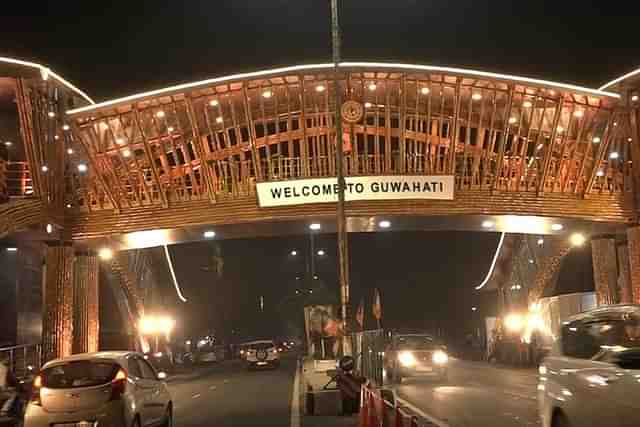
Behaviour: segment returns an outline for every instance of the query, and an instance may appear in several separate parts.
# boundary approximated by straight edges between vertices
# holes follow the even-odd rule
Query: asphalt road
[[[424,378],[404,379],[402,384],[396,388],[397,395],[436,419],[442,420],[452,427],[491,427],[540,426],[537,414],[537,373],[532,369],[520,369],[494,366],[483,362],[473,362],[458,360],[451,360],[448,381],[443,384]]]
[[[178,375],[169,381],[169,387],[174,400],[175,427],[215,427],[268,426],[289,426],[291,422],[290,408],[297,360],[292,356],[284,356],[280,368],[275,370],[247,371],[246,366],[240,361],[230,361],[198,368],[191,374]]]

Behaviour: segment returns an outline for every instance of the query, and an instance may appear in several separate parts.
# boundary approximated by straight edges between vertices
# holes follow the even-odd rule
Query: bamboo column
[[[598,306],[615,304],[618,302],[617,283],[617,279],[618,271],[615,239],[611,238],[600,238],[591,240],[592,251],[593,271],[597,302]]]
[[[71,355],[73,343],[73,322],[74,286],[73,281],[74,251],[71,245],[60,243],[52,243],[47,246],[45,252],[45,264],[43,302],[43,331],[42,346],[44,361]]]
[[[98,351],[99,337],[99,264],[97,256],[92,253],[83,253],[76,256],[74,271],[74,334],[73,352],[78,353],[93,352]]]

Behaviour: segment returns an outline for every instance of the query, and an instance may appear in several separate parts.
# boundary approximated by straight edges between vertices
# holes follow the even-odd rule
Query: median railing
[[[9,368],[14,373],[16,377],[21,378],[27,377],[30,373],[38,371],[42,364],[42,349],[41,344],[29,344],[25,345],[22,345],[0,348],[0,359],[3,359],[7,361]]]

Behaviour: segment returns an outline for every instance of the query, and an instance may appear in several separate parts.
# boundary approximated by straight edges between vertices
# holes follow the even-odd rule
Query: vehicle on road
[[[422,376],[435,378],[441,381],[446,381],[448,377],[448,356],[445,346],[437,342],[435,338],[427,334],[399,334],[393,336],[390,342],[385,349],[383,364],[387,379],[396,384],[401,383],[403,378]]]
[[[563,323],[559,335],[549,355],[539,367],[538,402],[540,415],[543,427],[587,426],[640,426],[640,331],[640,305],[615,305],[591,310],[571,317]]]
[[[167,375],[163,372],[158,373],[142,355],[134,352],[118,351],[80,354],[48,362],[34,379],[30,399],[25,410],[24,423],[25,427],[73,426],[130,426],[137,427],[173,425],[173,405],[171,396],[163,380]]]
[[[249,370],[261,368],[277,368],[280,363],[280,357],[276,344],[271,340],[261,340],[247,343],[247,347],[245,359]]]

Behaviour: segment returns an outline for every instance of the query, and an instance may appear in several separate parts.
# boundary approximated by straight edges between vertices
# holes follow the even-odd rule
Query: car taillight
[[[38,374],[34,379],[33,381],[31,393],[29,401],[30,404],[41,406],[41,399],[42,377]]]
[[[126,373],[121,369],[119,369],[111,383],[111,388],[112,390],[110,400],[118,400],[122,395],[125,391],[127,379]]]

